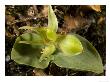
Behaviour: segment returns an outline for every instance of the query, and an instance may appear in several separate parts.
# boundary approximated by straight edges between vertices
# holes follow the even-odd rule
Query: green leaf
[[[48,39],[52,41],[56,41],[57,35],[55,34],[57,33],[50,29],[47,29],[46,34]]]
[[[28,26],[24,26],[19,28],[20,29],[31,30],[35,32],[39,35],[41,36],[41,37],[44,41],[47,40],[47,35],[46,37],[47,29],[49,28],[45,27],[39,27],[41,28]]]
[[[80,41],[76,36],[69,34],[63,38],[64,39],[59,42],[59,46],[61,50],[64,54],[66,56],[70,56],[77,55],[81,53],[82,53],[83,49],[82,45]]]
[[[55,14],[51,6],[49,6],[48,13],[48,27],[54,31],[57,32],[58,26],[58,22]]]
[[[99,54],[96,50],[90,43],[90,42],[85,39],[82,37],[78,35],[74,35],[80,40],[82,44],[84,49],[82,53],[80,55],[70,56],[66,56],[62,54],[64,53],[58,52],[58,53],[54,55],[54,61],[53,61],[57,66],[67,68],[74,69],[82,71],[86,70],[84,71],[91,71],[97,73],[102,73],[103,72],[103,68],[102,61]]]
[[[16,62],[20,64],[23,64],[38,68],[42,68],[42,69],[47,67],[51,59],[52,58],[45,60],[44,60],[41,62],[39,62],[39,60],[41,56],[41,51],[43,47],[44,49],[44,44],[40,35],[33,33],[27,33],[25,34],[24,34],[20,36],[17,38],[15,43],[12,49],[11,56],[12,59]],[[18,43],[21,41],[34,42],[38,43],[36,42],[40,42],[40,44],[35,45],[30,43],[28,44],[24,42],[25,43]]]
[[[40,31],[45,32],[46,32],[47,28],[48,27],[39,27],[41,28],[37,27],[25,26],[23,26],[18,29],[20,29],[31,30],[39,34],[42,32]]]

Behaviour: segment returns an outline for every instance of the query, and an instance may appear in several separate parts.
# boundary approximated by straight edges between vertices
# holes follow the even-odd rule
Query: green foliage
[[[64,54],[66,56],[68,56],[71,55],[69,56],[73,55],[77,55],[81,53],[82,53],[83,49],[81,42],[80,42],[76,36],[68,34],[68,35],[64,37],[64,39],[60,41],[59,46],[61,50]]]
[[[45,60],[44,59],[41,63],[39,60],[41,55],[41,49],[44,48],[43,42],[41,37],[38,35],[34,33],[28,33],[24,34],[20,36],[17,38],[12,50],[11,54],[11,58],[17,62],[17,63],[22,64],[28,65],[39,68],[43,68],[42,69],[47,67],[50,61],[49,59]],[[35,43],[34,44],[28,43],[30,44],[24,43],[19,43],[20,41],[31,42]]]
[[[72,69],[81,70],[91,71],[96,73],[100,73],[103,72],[103,67],[102,62],[100,56],[96,50],[87,40],[80,36],[75,34],[70,34],[64,35],[58,34],[56,33],[58,28],[58,24],[57,19],[53,11],[51,6],[49,6],[48,15],[48,27],[36,28],[37,27],[24,26],[19,29],[23,29],[32,30],[32,33],[26,33],[19,36],[16,40],[14,45],[12,49],[11,56],[11,58],[15,61],[20,64],[23,64],[31,66],[38,68],[44,69],[45,68],[49,65],[49,62],[53,62],[54,63],[60,67],[68,68]]]
[[[54,54],[55,58],[54,56],[54,61],[53,61],[57,66],[66,68],[75,69],[83,71],[83,70],[87,71],[91,71],[97,73],[102,73],[103,71],[103,67],[101,59],[99,54],[96,50],[90,43],[89,41],[88,41],[84,38],[80,36],[75,34],[74,36],[73,34],[73,38],[75,36],[81,41],[83,48],[83,52],[78,55],[72,56],[67,56],[63,54],[65,53],[59,52],[55,55]]]
[[[57,37],[56,32],[50,29],[47,29],[47,30],[46,34],[48,39],[54,41],[56,41]]]
[[[53,11],[51,6],[49,6],[48,13],[48,27],[52,30],[56,32],[57,32],[58,27],[58,23],[55,13],[54,15],[54,11]]]
[[[42,53],[40,58],[39,61],[42,62],[44,60],[51,59],[49,58],[53,56],[50,56],[53,54],[55,50],[55,46],[52,44],[51,46],[51,44],[47,46],[43,49],[42,48],[42,52],[40,53]]]

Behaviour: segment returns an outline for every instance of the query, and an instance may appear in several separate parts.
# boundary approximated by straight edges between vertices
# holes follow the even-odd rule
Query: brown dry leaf
[[[100,24],[105,21],[105,17],[101,16],[98,20],[98,22],[96,23]]]
[[[33,8],[34,10],[36,16],[38,12],[37,6],[35,5],[33,5]]]
[[[5,32],[5,36],[9,37],[13,37],[13,35],[7,31]]]
[[[101,6],[99,5],[81,5],[79,9],[80,10],[85,11],[89,11],[93,10],[97,12],[101,12]]]
[[[65,21],[64,26],[65,27],[69,30],[76,28],[75,20],[71,17],[69,16],[65,16],[64,19],[64,23]],[[77,21],[76,20],[76,22],[77,22]]]
[[[66,27],[67,30],[70,31],[73,29],[83,28],[88,27],[89,27],[92,21],[87,19],[80,16],[73,17],[71,16],[65,16],[64,18],[64,22],[63,27]]]
[[[27,12],[27,15],[32,17],[33,16],[35,15],[35,12],[33,7],[30,7]]]
[[[47,76],[47,74],[41,69],[36,68],[36,69],[33,70],[33,71],[35,74],[35,76]]]
[[[9,24],[11,24],[14,20],[15,22],[15,17],[14,17],[10,15],[6,15],[5,19],[6,17],[6,23]]]
[[[48,5],[44,5],[44,9],[42,11],[43,16],[46,17],[48,16]]]
[[[97,12],[101,12],[101,8],[100,5],[88,5],[90,8]]]

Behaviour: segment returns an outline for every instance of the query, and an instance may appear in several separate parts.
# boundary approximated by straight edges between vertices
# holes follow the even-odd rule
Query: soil
[[[106,6],[104,5],[100,5],[101,11],[102,12],[97,12],[97,11],[84,6],[84,9],[82,6],[78,5],[61,5],[63,6],[57,5],[53,5],[52,7],[58,19],[59,25],[58,23],[59,28],[58,32],[64,32],[68,33],[69,32],[76,33],[84,37],[93,44],[94,47],[96,48],[100,55],[102,59],[103,65],[106,66]],[[21,34],[27,31],[24,31],[18,30],[19,27],[28,25],[32,26],[37,27],[47,26],[48,19],[47,15],[46,6],[38,5],[37,6],[33,5],[16,5],[6,5],[5,8],[5,21],[6,19],[5,26],[5,75],[8,76],[34,76],[35,74],[33,70],[36,69],[33,67],[24,65],[20,65],[15,62],[12,60],[11,59],[11,51],[16,38]],[[58,76],[104,76],[105,74],[105,70],[107,69],[104,69],[104,72],[100,74],[96,74],[92,72],[84,71],[77,71],[69,69],[59,67],[54,64],[50,64],[44,71],[47,75]],[[73,22],[78,22],[78,24],[76,24]],[[68,20],[68,18],[70,19],[72,20]],[[71,21],[72,23],[72,24],[70,23]],[[72,28],[73,27],[75,28]]]

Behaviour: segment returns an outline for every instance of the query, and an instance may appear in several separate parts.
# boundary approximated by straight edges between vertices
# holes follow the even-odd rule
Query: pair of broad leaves
[[[17,63],[22,64],[28,65],[31,66],[38,68],[44,69],[44,68],[48,67],[49,63],[50,62],[55,63],[57,66],[71,69],[91,71],[97,73],[101,73],[103,72],[103,68],[102,61],[99,54],[98,53],[95,48],[91,45],[89,41],[88,41],[84,38],[76,34],[70,34],[64,35],[56,34],[58,28],[58,24],[57,19],[53,11],[51,6],[49,6],[48,15],[48,28],[43,28],[25,27],[21,27],[21,29],[29,29],[35,32],[27,33],[23,34],[17,38],[13,47],[11,54],[11,58],[17,62]]]

